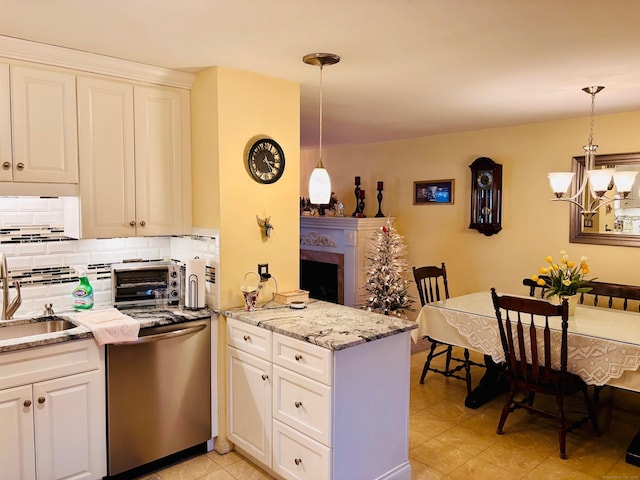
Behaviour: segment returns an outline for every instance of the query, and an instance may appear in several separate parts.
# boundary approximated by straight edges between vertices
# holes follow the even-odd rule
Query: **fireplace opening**
[[[309,297],[314,299],[327,301],[333,303],[339,303],[338,280],[338,265],[308,260],[300,260],[300,284],[302,289],[309,291]]]
[[[309,291],[309,297],[314,299],[327,301],[333,303],[344,304],[344,255],[331,252],[322,252],[304,249],[300,249],[300,288]]]

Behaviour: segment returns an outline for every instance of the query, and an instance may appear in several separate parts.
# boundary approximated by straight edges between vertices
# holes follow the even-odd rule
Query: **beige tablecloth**
[[[594,385],[610,385],[640,392],[640,313],[579,305],[569,321],[569,335],[568,370],[584,379],[586,383]],[[468,348],[489,355],[497,362],[503,361],[503,353],[500,341],[497,321],[489,292],[478,292],[427,305],[422,308],[417,318],[418,328],[410,333],[414,341],[427,336],[443,342]],[[554,319],[550,326],[559,346],[561,328],[559,319]],[[556,365],[558,355],[554,355]]]

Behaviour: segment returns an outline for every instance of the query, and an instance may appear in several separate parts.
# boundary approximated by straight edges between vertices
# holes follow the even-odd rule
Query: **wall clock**
[[[501,222],[502,180],[502,165],[496,163],[491,159],[487,157],[478,157],[469,167],[471,170],[471,198],[470,229],[476,229],[485,235],[489,236],[497,233],[502,229]]]
[[[256,141],[249,149],[247,156],[247,165],[250,175],[258,182],[264,184],[269,184],[274,183],[280,179],[284,171],[285,165],[285,158],[284,153],[281,147],[275,140],[264,138]]]

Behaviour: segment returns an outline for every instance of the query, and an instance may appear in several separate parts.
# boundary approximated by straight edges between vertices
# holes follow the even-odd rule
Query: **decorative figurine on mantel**
[[[359,193],[359,199],[356,216],[358,218],[366,218],[366,215],[364,214],[365,204],[364,199],[365,201],[365,190],[360,188]]]

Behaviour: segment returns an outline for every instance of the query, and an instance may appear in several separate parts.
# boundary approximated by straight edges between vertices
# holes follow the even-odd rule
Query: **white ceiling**
[[[49,0],[0,0],[0,34],[192,72],[211,66],[227,66],[301,83],[301,145],[318,145],[319,69],[302,63],[303,54],[326,51],[342,56],[342,62],[324,69],[324,145],[377,142],[442,133],[590,115],[590,99],[580,88],[592,85],[605,85],[606,89],[596,97],[596,114],[640,110],[640,0]]]

